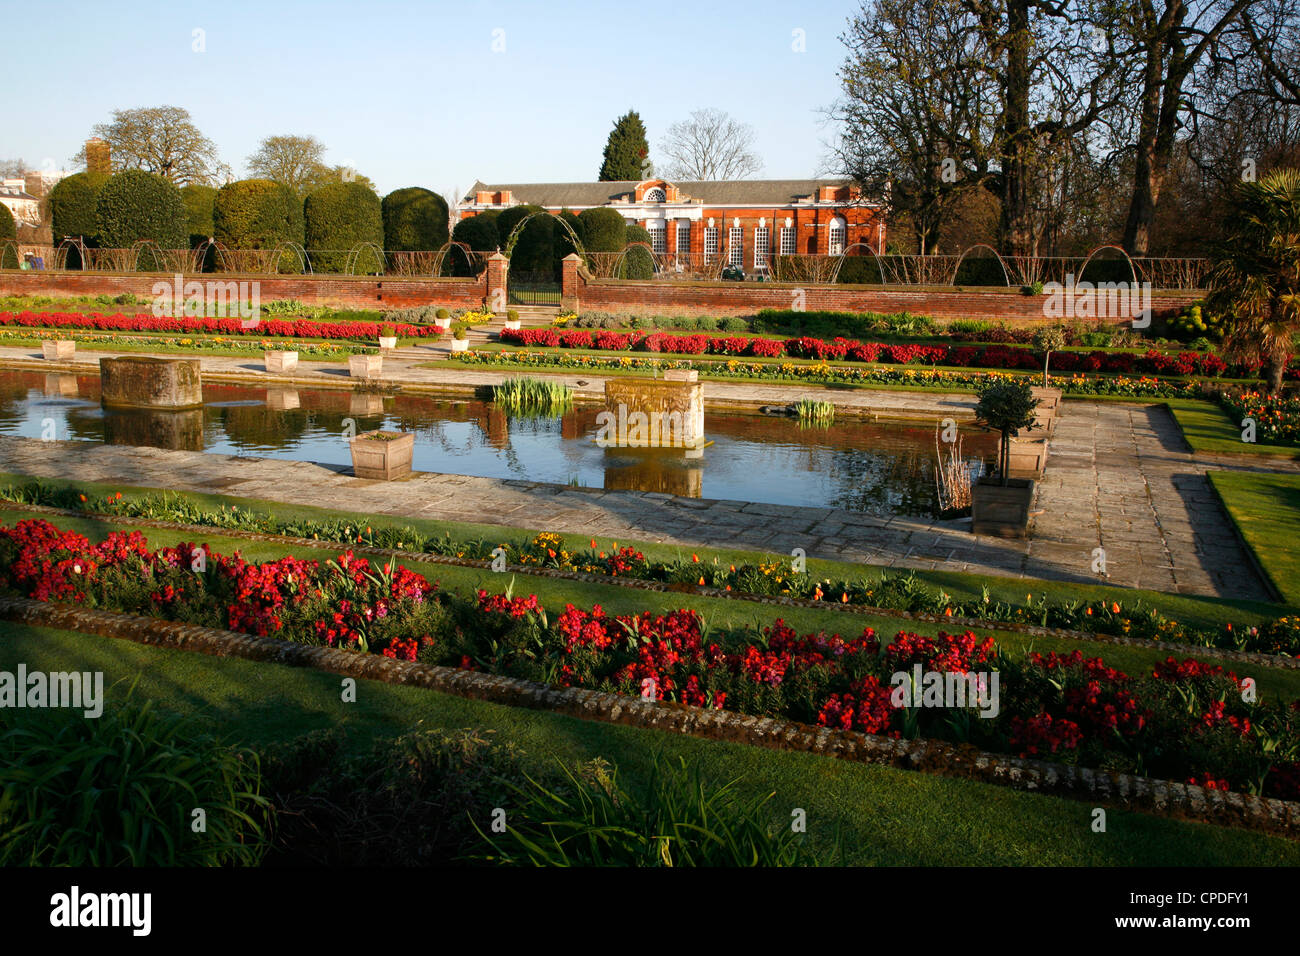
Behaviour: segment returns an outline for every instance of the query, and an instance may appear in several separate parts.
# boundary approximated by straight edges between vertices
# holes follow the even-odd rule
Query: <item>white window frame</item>
[[[828,254],[833,255],[842,255],[847,243],[847,225],[844,217],[836,216],[831,221],[828,231]]]
[[[688,219],[677,222],[676,242],[677,244],[677,254],[689,256],[692,237],[691,223]],[[685,239],[685,244],[683,247],[683,239]]]
[[[728,264],[735,267],[743,268],[743,226],[733,226],[729,228],[728,247]]]
[[[648,220],[646,227],[651,239],[651,250],[656,254],[666,253],[666,238],[667,232],[665,220]]]
[[[715,226],[709,226],[705,228],[704,239],[704,254],[706,263],[712,262],[718,254],[719,232],[719,228]]]
[[[785,226],[781,228],[779,235],[779,250],[781,255],[793,255],[797,254],[797,243],[796,230],[791,226]]]
[[[766,271],[769,264],[768,260],[770,243],[770,233],[768,227],[764,226],[755,227],[754,236],[754,271]]]
[[[652,203],[661,203],[666,202],[666,193],[664,189],[660,187],[653,187],[644,194],[643,202]]]

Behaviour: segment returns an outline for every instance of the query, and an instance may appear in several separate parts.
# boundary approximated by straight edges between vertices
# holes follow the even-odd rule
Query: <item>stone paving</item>
[[[922,568],[1052,580],[1108,583],[1182,593],[1265,600],[1269,596],[1208,486],[1205,471],[1216,468],[1296,472],[1300,465],[1287,462],[1253,462],[1230,456],[1191,456],[1164,406],[1069,401],[1065,404],[1038,493],[1036,527],[1028,542],[972,536],[968,519],[946,522],[906,517],[880,517],[842,510],[674,497],[662,494],[580,488],[544,483],[425,473],[392,483],[355,479],[348,470],[310,463],[144,448],[0,437],[0,470],[31,475],[209,492],[386,515],[480,522],[638,541],[676,542],[686,547],[739,547],[786,555],[799,546],[810,556],[856,561],[897,568]],[[1093,573],[1094,548],[1105,548],[1107,578]]]

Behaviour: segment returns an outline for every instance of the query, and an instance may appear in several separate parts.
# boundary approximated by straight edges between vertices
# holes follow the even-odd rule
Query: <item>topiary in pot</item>
[[[1018,435],[1020,430],[1032,428],[1036,417],[1035,411],[1040,401],[1033,396],[1028,382],[1021,379],[994,379],[984,385],[979,392],[979,400],[976,411],[978,422],[1000,433],[999,474],[1002,486],[1007,486],[1009,472],[1010,438]]]
[[[1044,355],[1043,388],[1048,387],[1048,375],[1051,353],[1065,348],[1066,338],[1064,330],[1060,325],[1042,326],[1035,331],[1032,343],[1034,348]]]

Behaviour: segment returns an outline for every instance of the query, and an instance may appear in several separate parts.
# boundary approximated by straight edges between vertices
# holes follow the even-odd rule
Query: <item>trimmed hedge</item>
[[[583,240],[586,250],[590,252],[619,252],[624,249],[627,243],[627,222],[617,210],[604,207],[594,207],[583,211],[577,218],[582,222],[585,231]]]
[[[498,228],[499,211],[486,211],[459,221],[452,232],[454,242],[463,243],[476,252],[493,252],[503,244]],[[444,274],[463,277],[471,276],[473,272],[468,261],[460,251],[454,250],[449,252],[444,263]]]
[[[383,198],[381,208],[384,248],[388,251],[408,251],[437,250],[449,241],[448,206],[443,198],[430,190],[420,187],[406,187],[392,192]]]
[[[0,203],[0,241],[11,239],[16,239],[16,223],[8,207]]]
[[[181,188],[181,193],[187,212],[187,227],[189,234],[191,248],[196,247],[214,234],[214,209],[217,192],[215,187],[197,184],[190,184]]]
[[[165,177],[140,170],[125,170],[110,177],[99,192],[96,208],[100,244],[106,248],[126,248],[140,240],[151,240],[163,249],[188,248],[187,210],[179,188]],[[147,256],[141,259],[141,267],[148,270],[151,266]],[[152,269],[161,268],[161,264],[152,264]]]
[[[249,179],[228,184],[217,191],[213,209],[213,237],[231,249],[273,249],[281,240],[302,244],[304,240],[303,207],[295,192],[286,185],[265,179]]]
[[[539,277],[554,274],[556,261],[555,238],[556,223],[553,217],[545,214],[539,205],[522,205],[509,208],[500,214],[497,225],[502,242],[503,252],[511,234],[519,224],[530,216],[534,217],[524,226],[510,255],[510,273]]]
[[[64,178],[58,181],[51,190],[48,197],[54,244],[58,244],[66,237],[81,237],[87,246],[96,246],[98,242],[97,202],[99,193],[109,178],[108,173],[82,172]]]
[[[627,224],[626,229],[626,242],[629,247],[621,269],[621,277],[634,280],[644,280],[654,278],[654,262],[652,254],[641,245],[632,246],[636,243],[643,243],[647,246],[651,246],[651,236],[645,228],[635,224]]]
[[[578,252],[568,232],[564,227],[557,223],[554,229],[554,249],[557,262],[557,275],[560,261],[570,254]],[[585,250],[586,247],[586,227],[578,215],[567,209],[563,209],[559,214],[559,218],[573,230]]]
[[[338,182],[321,187],[307,196],[304,205],[306,245],[312,256],[312,267],[314,272],[342,272],[346,268],[350,250],[359,243],[370,242],[382,247],[384,240],[384,229],[380,198],[369,188],[357,182]],[[382,264],[371,250],[359,255],[354,267],[357,274],[372,274],[382,271]]]

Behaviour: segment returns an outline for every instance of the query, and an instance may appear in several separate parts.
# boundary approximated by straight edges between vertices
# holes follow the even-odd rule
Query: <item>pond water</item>
[[[205,451],[211,453],[312,461],[350,467],[350,450],[344,435],[348,418],[358,432],[382,427],[415,432],[414,466],[416,470],[776,504],[833,507],[876,514],[937,515],[935,486],[935,427],[847,420],[827,428],[801,428],[795,420],[740,412],[706,410],[705,434],[713,443],[698,458],[688,458],[682,450],[605,448],[596,444],[598,405],[580,405],[563,415],[546,418],[513,417],[490,401],[402,394],[382,395],[330,389],[260,388],[205,384],[203,409],[177,413],[101,409],[98,377],[0,370],[0,434]],[[962,433],[962,451],[973,474],[980,474],[995,454],[996,436],[976,430]]]

